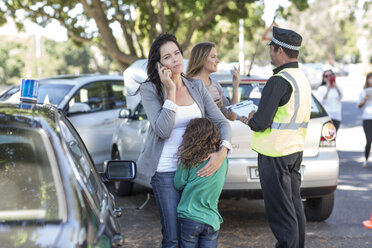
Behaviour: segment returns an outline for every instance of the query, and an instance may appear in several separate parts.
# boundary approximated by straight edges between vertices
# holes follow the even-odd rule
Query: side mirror
[[[121,180],[132,180],[136,178],[136,166],[135,162],[131,161],[119,160],[108,160],[104,162],[104,172],[106,179],[106,180],[110,181]]]
[[[131,109],[127,108],[124,108],[120,110],[119,114],[119,118],[131,118],[132,114],[132,113]]]

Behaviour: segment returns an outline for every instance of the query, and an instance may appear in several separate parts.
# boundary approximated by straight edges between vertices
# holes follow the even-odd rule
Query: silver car
[[[322,106],[313,95],[312,97],[311,118],[307,131],[305,143],[304,156],[301,169],[302,179],[301,193],[304,201],[306,215],[308,220],[319,221],[327,219],[332,212],[334,204],[334,192],[337,186],[339,170],[339,160],[336,148],[336,132],[331,120]],[[262,194],[257,165],[257,153],[250,148],[250,143],[252,132],[250,128],[239,121],[230,121],[233,131],[232,142],[233,150],[229,155],[229,168],[224,187],[222,197],[246,197],[250,199],[262,199]],[[139,99],[138,104],[132,109],[123,109],[119,115],[121,121],[113,137],[112,151],[113,159],[137,160],[146,137],[149,124],[143,107]],[[241,84],[239,88],[240,96],[240,101],[251,100],[258,105],[266,79],[242,76]],[[221,74],[212,75],[222,86],[228,99],[232,94],[232,88],[231,75]],[[132,182],[121,182],[116,184],[116,193],[120,195],[130,194],[132,189]],[[135,183],[150,187],[150,178],[145,176],[139,169]]]
[[[127,106],[124,84],[122,76],[94,74],[90,75],[62,76],[46,78],[40,80],[39,92],[37,102],[40,103],[49,103],[56,106],[64,111],[79,133],[92,157],[96,167],[99,172],[103,172],[103,162],[111,158],[111,142],[120,109]],[[7,102],[19,102],[20,98],[19,86],[10,89],[4,92],[0,96],[0,101]]]

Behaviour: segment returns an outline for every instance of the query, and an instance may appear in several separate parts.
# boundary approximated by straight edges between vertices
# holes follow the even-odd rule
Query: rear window
[[[265,85],[261,84],[240,84],[239,87],[238,91],[239,95],[238,98],[240,102],[246,100],[250,100],[254,102],[254,104],[258,106],[261,97],[261,93]],[[327,116],[327,113],[317,99],[312,95],[311,108],[311,118],[315,118]],[[233,87],[232,89],[232,84],[221,84],[222,87],[225,95],[228,99],[230,101],[232,97]]]
[[[0,127],[0,222],[25,221],[35,221],[42,222],[57,221],[61,220],[60,211],[55,183],[46,149],[40,133],[34,130],[16,128]]]
[[[73,87],[72,85],[54,84],[40,84],[39,88],[39,92],[37,100],[37,102],[42,104],[45,103],[49,103],[58,106],[63,99],[72,88]],[[20,98],[20,94],[19,87],[14,87],[6,92],[2,95],[0,97],[0,101],[17,102],[19,102]]]

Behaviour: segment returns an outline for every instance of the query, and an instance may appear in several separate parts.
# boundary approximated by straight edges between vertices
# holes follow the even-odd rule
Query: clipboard
[[[249,100],[244,101],[240,102],[239,103],[227,106],[226,108],[230,110],[236,114],[238,118],[237,119],[241,117],[242,116],[246,116],[247,118],[249,114],[253,111],[257,111],[258,106],[254,104],[253,101]]]

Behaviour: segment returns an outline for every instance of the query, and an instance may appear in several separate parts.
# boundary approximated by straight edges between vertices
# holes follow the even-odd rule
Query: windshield
[[[261,84],[240,84],[239,87],[238,91],[239,95],[238,100],[239,98],[239,102],[247,100],[251,100],[254,104],[258,106],[261,97],[261,93],[265,85]],[[314,118],[327,116],[326,112],[322,106],[312,94],[311,107],[311,118]],[[222,87],[224,91],[225,96],[227,97],[230,102],[232,97],[233,88],[231,84],[221,84]]]
[[[40,84],[39,88],[39,92],[37,100],[37,102],[42,104],[45,103],[49,103],[58,106],[63,99],[72,88],[73,87],[72,85],[54,84]],[[15,87],[6,92],[2,95],[0,97],[0,101],[15,102],[19,102],[20,96],[19,87]]]
[[[43,141],[41,134],[35,130],[3,127],[0,126],[0,219],[2,222],[17,221],[40,221],[44,222],[61,220],[55,183],[49,158],[46,152],[47,150]]]

